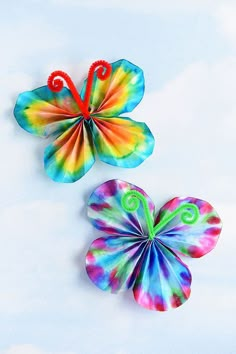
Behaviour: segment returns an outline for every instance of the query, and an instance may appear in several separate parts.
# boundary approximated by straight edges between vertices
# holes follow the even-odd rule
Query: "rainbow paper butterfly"
[[[51,74],[48,80],[48,86],[44,86],[31,91],[20,94],[17,100],[14,112],[15,117],[19,125],[28,132],[41,137],[56,136],[56,140],[45,149],[44,158],[45,169],[49,177],[58,182],[74,182],[81,178],[91,168],[95,161],[95,148],[101,161],[116,166],[131,168],[138,166],[153,152],[154,140],[153,136],[145,123],[138,122],[126,117],[120,117],[121,114],[132,111],[142,99],[144,92],[144,78],[142,70],[138,67],[126,60],[120,60],[110,64],[105,61],[101,60],[93,63],[89,70],[88,79],[84,83],[80,95],[70,77],[62,71],[56,71]],[[70,89],[63,87],[63,81],[56,76],[64,79]]]
[[[191,274],[187,266],[178,256],[182,255],[195,258],[200,257],[211,251],[215,246],[221,231],[221,221],[218,215],[211,205],[205,201],[191,197],[183,198],[176,197],[165,204],[160,210],[158,214],[155,213],[155,207],[152,201],[144,191],[136,186],[120,180],[111,180],[99,186],[90,197],[88,204],[88,215],[91,219],[94,226],[106,234],[92,242],[86,257],[86,269],[89,277],[95,285],[101,289],[115,293],[124,290],[133,289],[134,298],[140,305],[148,309],[162,311],[178,307],[184,303],[190,295]]]

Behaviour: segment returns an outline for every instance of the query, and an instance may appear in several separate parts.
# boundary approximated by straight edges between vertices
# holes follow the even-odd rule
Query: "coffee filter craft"
[[[110,180],[99,186],[92,194],[88,202],[88,215],[94,227],[101,231],[103,235],[92,242],[86,257],[86,268],[88,276],[95,285],[102,290],[117,293],[132,288],[134,297],[138,304],[150,310],[165,311],[171,308],[176,308],[183,304],[189,297],[192,277],[188,266],[181,260],[181,256],[196,258],[202,257],[215,247],[221,230],[221,220],[214,208],[206,201],[192,197],[177,197],[169,201],[157,213],[153,202],[149,196],[140,188],[127,182],[119,180]]]
[[[61,71],[56,71],[51,74],[48,80],[48,85],[20,94],[15,105],[14,114],[19,125],[28,132],[34,135],[42,137],[53,137],[54,141],[45,149],[44,158],[44,164],[47,175],[54,181],[68,183],[77,181],[87,173],[95,162],[95,150],[100,160],[111,165],[127,168],[133,168],[138,166],[153,152],[154,144],[154,137],[146,124],[120,115],[133,111],[144,95],[144,78],[143,71],[137,66],[126,60],[122,59],[110,64],[104,60],[96,61],[91,65],[88,75],[79,94],[71,78],[65,73]],[[64,87],[63,81],[65,81],[68,87]]]

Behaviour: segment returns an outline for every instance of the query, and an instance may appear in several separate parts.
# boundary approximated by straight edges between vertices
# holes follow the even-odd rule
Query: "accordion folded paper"
[[[178,257],[182,255],[189,257],[198,258],[211,251],[215,246],[221,231],[221,220],[212,206],[205,201],[190,197],[182,198],[176,197],[165,204],[156,215],[155,207],[152,201],[144,191],[136,186],[120,180],[110,180],[97,188],[91,196],[88,203],[88,214],[94,226],[106,235],[96,239],[91,245],[86,257],[86,269],[89,277],[96,286],[103,290],[115,293],[124,290],[133,289],[134,298],[142,306],[148,309],[162,311],[178,307],[184,303],[190,295],[191,275],[187,265]]]
[[[145,123],[137,122],[129,118],[119,115],[132,111],[142,99],[144,92],[144,78],[142,69],[124,59],[110,64],[103,60],[93,63],[89,70],[88,79],[84,82],[80,95],[70,77],[62,71],[56,71],[51,74],[48,80],[48,86],[44,86],[31,91],[20,94],[17,100],[14,112],[15,117],[19,125],[30,133],[42,137],[55,136],[55,140],[45,149],[44,160],[45,169],[49,177],[58,182],[74,182],[81,178],[92,166],[95,161],[95,149],[101,161],[116,166],[131,168],[138,166],[152,153],[154,146],[154,139],[149,129]],[[68,87],[63,87],[63,79]]]

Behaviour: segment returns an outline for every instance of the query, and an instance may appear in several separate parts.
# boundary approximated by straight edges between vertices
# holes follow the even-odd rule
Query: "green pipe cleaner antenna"
[[[154,226],[154,220],[152,215],[151,215],[149,206],[147,200],[143,194],[135,190],[130,190],[124,194],[121,200],[122,208],[129,213],[137,211],[141,204],[142,204],[147,225],[149,236],[148,234],[150,240],[153,240],[155,236],[162,228],[179,214],[181,213],[180,217],[182,222],[185,224],[190,225],[194,224],[198,219],[200,215],[198,207],[194,204],[190,203],[186,203],[180,206],[170,214],[162,219],[158,224]]]

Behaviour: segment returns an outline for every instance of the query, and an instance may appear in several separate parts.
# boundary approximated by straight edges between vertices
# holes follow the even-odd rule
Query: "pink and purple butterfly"
[[[217,242],[221,229],[221,220],[214,208],[206,201],[191,197],[181,198],[177,197],[169,201],[156,214],[153,202],[143,190],[136,186],[121,180],[110,180],[99,186],[91,195],[88,204],[88,215],[93,225],[105,235],[92,242],[86,257],[86,268],[88,276],[96,286],[105,291],[117,293],[123,290],[132,289],[135,299],[139,305],[152,310],[163,311],[181,306],[189,297],[192,277],[187,265],[181,260],[181,256],[197,258],[202,257],[213,249]]]

